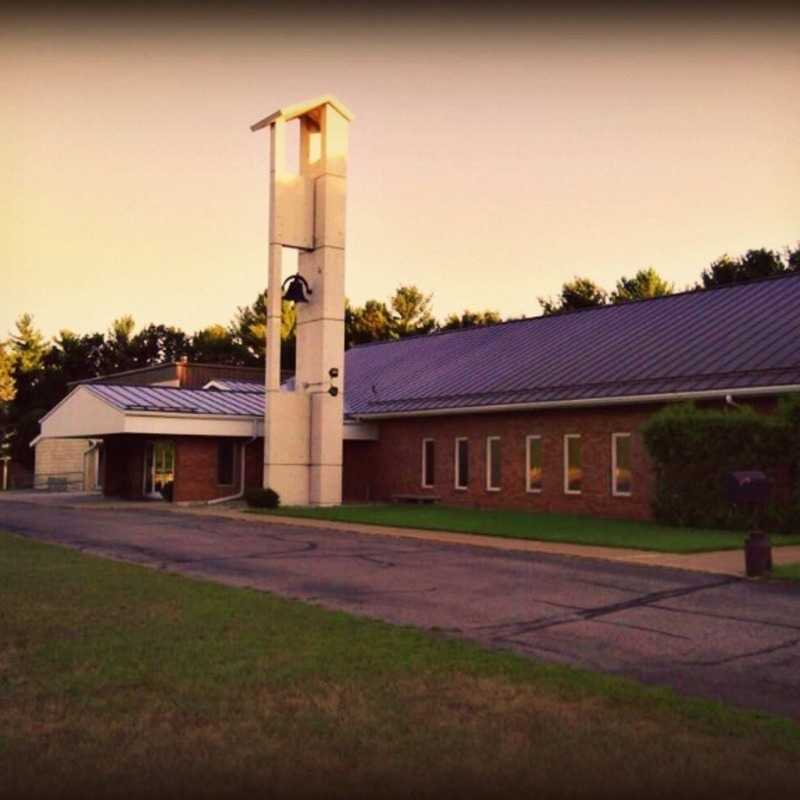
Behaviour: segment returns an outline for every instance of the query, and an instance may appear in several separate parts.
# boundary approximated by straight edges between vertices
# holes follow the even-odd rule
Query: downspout
[[[214,505],[242,498],[246,489],[245,483],[246,479],[246,447],[258,438],[255,432],[257,423],[254,423],[254,432],[252,436],[243,443],[241,450],[241,486],[239,491],[235,494],[228,496],[212,499],[206,502],[207,505]]]

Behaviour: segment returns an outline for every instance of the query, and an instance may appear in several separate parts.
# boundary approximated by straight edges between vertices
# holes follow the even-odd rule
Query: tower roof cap
[[[354,118],[353,114],[337,99],[331,95],[324,95],[312,100],[281,108],[251,126],[251,131],[257,131],[264,128],[280,119],[288,121],[304,116],[316,116],[315,112],[325,105],[330,105],[350,123]]]

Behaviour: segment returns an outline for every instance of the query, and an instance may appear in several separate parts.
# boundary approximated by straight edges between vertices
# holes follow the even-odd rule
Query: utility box
[[[737,471],[729,474],[728,479],[728,498],[730,503],[736,505],[742,505],[765,506],[769,503],[771,483],[763,471]]]

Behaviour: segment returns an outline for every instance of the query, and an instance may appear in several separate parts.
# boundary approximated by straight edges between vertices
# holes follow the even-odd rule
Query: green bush
[[[278,493],[269,488],[260,488],[258,489],[248,489],[245,493],[245,499],[249,507],[264,508],[268,508],[273,509],[279,507],[280,503],[280,498]]]
[[[746,406],[734,409],[716,410],[697,409],[692,403],[669,406],[652,416],[642,428],[645,444],[656,468],[656,484],[652,511],[658,520],[672,524],[701,527],[746,528],[753,524],[752,510],[730,506],[727,497],[726,481],[729,473],[736,470],[762,470],[768,472],[787,465],[796,472],[800,440],[800,402],[795,398],[780,405],[779,413],[772,415],[761,414]],[[764,523],[774,528],[794,527],[795,506],[800,507],[800,485],[790,506],[772,504],[767,510]]]

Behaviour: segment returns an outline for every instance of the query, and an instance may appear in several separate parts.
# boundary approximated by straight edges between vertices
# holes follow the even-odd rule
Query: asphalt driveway
[[[258,520],[247,522],[166,512],[144,506],[135,510],[60,507],[0,502],[0,529],[72,547],[94,554],[130,561],[189,576],[268,591],[391,622],[444,631],[536,658],[624,675],[677,690],[800,719],[800,585],[758,584],[730,577],[588,559],[477,548],[462,545],[304,528]]]

